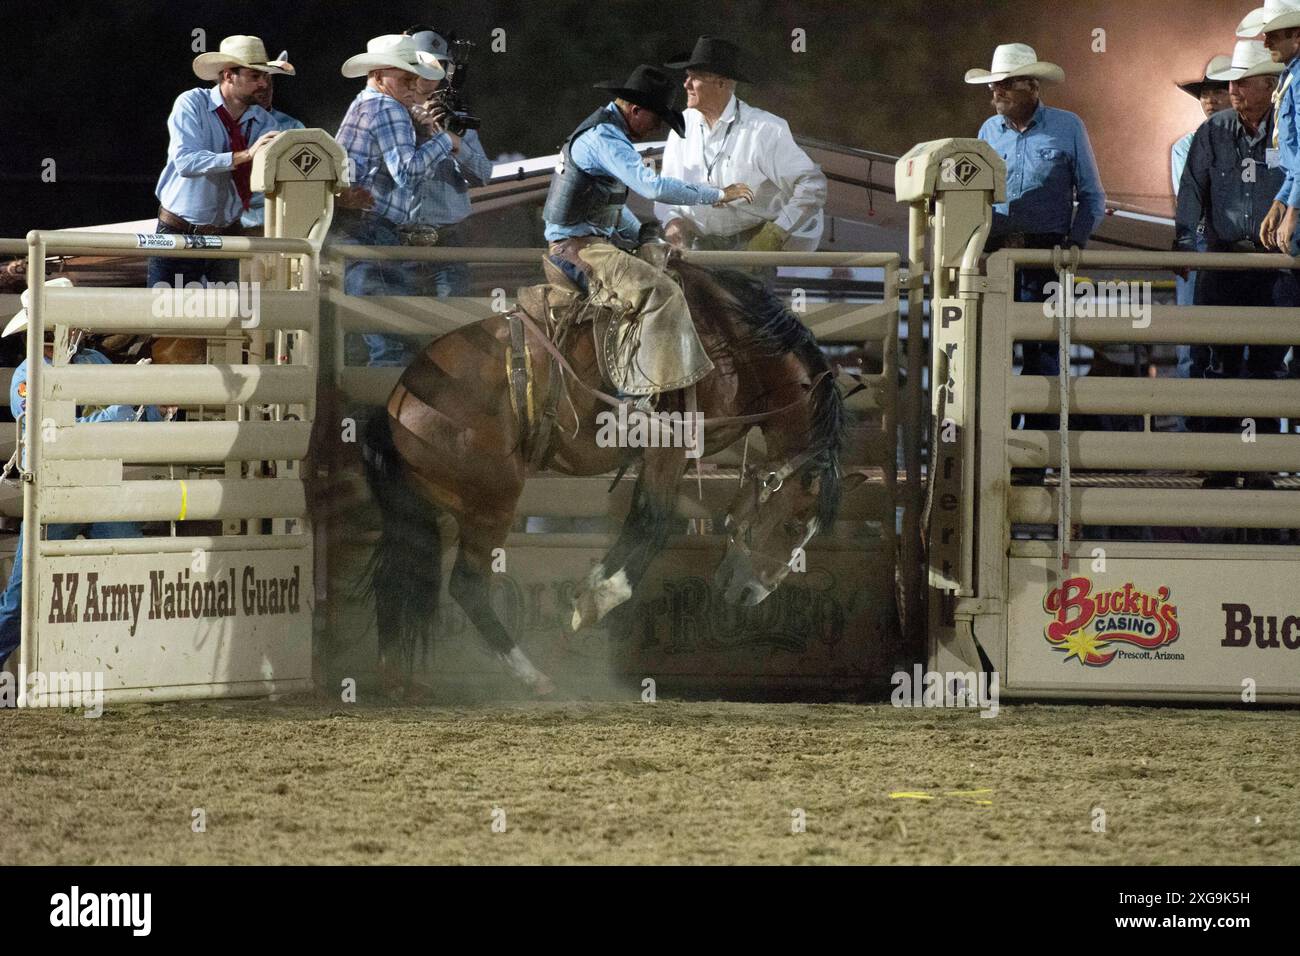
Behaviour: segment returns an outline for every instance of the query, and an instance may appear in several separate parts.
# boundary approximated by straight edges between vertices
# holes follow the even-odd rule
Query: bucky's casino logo
[[[1083,666],[1106,666],[1120,650],[1109,645],[1123,643],[1150,650],[1172,643],[1180,634],[1177,618],[1177,607],[1169,603],[1170,588],[1162,587],[1153,595],[1137,590],[1130,581],[1119,589],[1092,594],[1093,583],[1086,577],[1070,578],[1045,596],[1042,607],[1054,618],[1045,628],[1045,637],[1054,648],[1066,654],[1065,661],[1075,656]]]

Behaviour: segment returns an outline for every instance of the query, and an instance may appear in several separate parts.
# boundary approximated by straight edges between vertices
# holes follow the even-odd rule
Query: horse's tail
[[[441,585],[441,541],[436,508],[419,494],[404,477],[401,458],[393,442],[390,419],[384,408],[367,421],[362,450],[368,484],[382,514],[382,534],[367,570],[366,588],[375,601],[380,661],[391,660],[395,650],[408,673],[412,669],[417,645],[423,662],[432,643]]]

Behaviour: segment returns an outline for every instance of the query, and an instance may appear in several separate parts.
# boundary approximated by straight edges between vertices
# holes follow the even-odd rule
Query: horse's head
[[[834,457],[824,449],[799,454],[776,468],[749,468],[742,477],[741,486],[727,514],[725,525],[729,547],[713,581],[729,603],[755,606],[771,594],[791,571],[801,550],[821,526],[829,525],[839,493],[838,469]]]
[[[730,350],[745,359],[736,365],[737,392],[751,400],[746,410],[764,402],[762,430],[776,458],[771,464],[743,472],[739,491],[728,510],[725,528],[729,540],[727,552],[713,582],[729,602],[755,606],[772,593],[795,567],[800,551],[817,531],[831,529],[841,494],[839,460],[845,417],[843,401],[833,382],[833,373],[813,335],[771,290],[747,274],[725,270],[707,272],[694,265],[678,265],[695,316],[707,316],[720,337],[730,341]],[[797,402],[787,404],[796,385],[805,393]]]

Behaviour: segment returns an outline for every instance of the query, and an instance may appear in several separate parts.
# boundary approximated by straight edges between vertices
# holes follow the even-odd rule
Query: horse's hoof
[[[539,673],[539,678],[533,686],[533,691],[534,695],[540,698],[552,696],[555,692],[557,688],[548,676]]]
[[[531,690],[537,697],[547,696],[555,692],[555,687],[552,681],[543,673],[536,668],[520,648],[516,646],[507,654],[499,655],[501,661],[514,678],[518,680]]]
[[[625,569],[621,569],[611,577],[594,580],[590,578],[574,599],[575,608],[571,623],[572,629],[576,632],[584,626],[598,624],[612,610],[628,600],[632,594],[632,589]]]
[[[584,590],[575,596],[574,603],[574,609],[571,621],[571,627],[574,632],[580,631],[584,627],[599,620],[599,616],[595,599],[591,590]]]

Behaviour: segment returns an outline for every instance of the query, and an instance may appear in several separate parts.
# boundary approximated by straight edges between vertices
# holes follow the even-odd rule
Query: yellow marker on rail
[[[187,491],[187,486],[185,481],[180,481],[181,501],[180,509],[177,520],[184,520],[187,513],[188,498]]]

